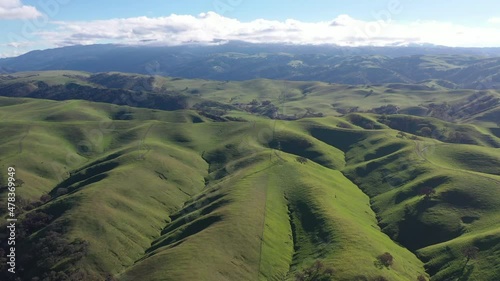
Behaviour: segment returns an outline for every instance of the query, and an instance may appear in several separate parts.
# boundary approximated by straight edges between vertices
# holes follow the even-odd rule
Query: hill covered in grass
[[[399,114],[438,118],[446,121],[481,124],[483,127],[494,128],[499,119],[500,92],[496,90],[452,90],[436,85],[395,84],[353,86],[323,82],[281,81],[281,80],[257,79],[248,81],[211,81],[212,80],[172,78],[128,73],[91,73],[74,71],[23,72],[9,75],[0,75],[0,96],[52,99],[52,100],[72,100],[73,99],[101,102],[162,110],[194,109],[210,115],[238,115],[238,111],[274,119],[299,119],[304,117],[336,116],[350,113],[374,113],[379,115]],[[351,120],[359,125],[368,120]]]
[[[23,281],[38,277],[48,280],[294,280],[318,261],[326,267],[332,280],[418,280],[495,280],[499,278],[500,205],[499,138],[495,131],[498,92],[492,91],[409,89],[411,85],[349,86],[316,82],[289,82],[266,80],[235,82],[178,79],[117,73],[43,72],[5,75],[0,83],[0,167],[16,167],[19,226],[19,275]],[[6,179],[2,173],[2,202],[6,200]],[[478,253],[469,260],[466,255],[468,248]],[[182,106],[165,108],[175,103],[181,96]],[[483,109],[465,111],[472,103]],[[438,119],[438,114],[446,114],[447,118]],[[117,98],[122,105],[112,104]]]

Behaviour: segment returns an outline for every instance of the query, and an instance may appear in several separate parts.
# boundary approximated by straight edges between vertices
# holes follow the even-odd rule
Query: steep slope
[[[15,165],[23,184],[18,190],[18,197],[34,200],[44,193],[52,195],[50,200],[24,206],[25,213],[21,215],[23,235],[20,239],[20,253],[35,253],[18,257],[25,270],[20,273],[25,278],[61,275],[96,280],[109,273],[122,280],[189,280],[195,279],[218,280],[274,280],[288,279],[318,258],[336,269],[334,277],[343,280],[381,276],[396,280],[412,280],[424,271],[422,264],[412,253],[396,244],[379,229],[367,196],[337,170],[343,166],[343,155],[338,149],[322,144],[298,130],[288,129],[283,135],[273,121],[208,123],[176,122],[172,120],[147,120],[148,110],[94,104],[87,109],[87,102],[80,102],[81,108],[71,110],[77,116],[88,116],[87,120],[56,122],[45,118],[47,114],[59,111],[75,102],[16,100],[0,108],[8,116],[14,112],[33,112],[28,121],[17,120],[13,117],[1,120],[4,133],[15,131],[1,149],[11,152],[11,157],[2,160],[2,167]],[[97,145],[84,149],[77,144],[91,141],[95,135],[88,135],[117,111],[126,110],[132,114],[130,120],[114,120]],[[279,140],[293,139],[301,136],[309,139],[312,148],[300,147],[292,154],[268,147],[272,141],[273,127]],[[391,252],[396,260],[391,270],[381,270],[373,265],[376,257],[386,251]],[[317,151],[309,162],[298,161],[298,155],[308,156],[308,148]],[[12,128],[21,125],[31,128],[29,134]],[[58,241],[63,250],[54,249],[47,240]],[[169,117],[187,112],[163,113]],[[23,144],[23,151],[18,151],[19,137]],[[34,143],[48,143],[52,145],[39,147]],[[86,115],[89,108],[95,109],[93,114]],[[106,116],[100,121],[95,121],[96,116]],[[60,168],[51,170],[48,164]]]
[[[57,101],[0,97],[0,141],[1,167],[15,166],[17,170],[20,227],[19,246],[22,279],[39,277],[99,280],[107,277],[125,280],[293,280],[295,275],[318,259],[334,269],[333,280],[415,280],[417,276],[429,274],[433,280],[495,280],[500,274],[498,266],[499,212],[498,137],[477,119],[474,125],[451,123],[433,118],[390,114],[360,113],[285,121],[261,117],[268,99],[280,105],[279,112],[284,115],[298,107],[305,91],[304,107],[310,95],[356,104],[347,98],[353,91],[347,86],[261,80],[238,83],[158,78],[119,74],[116,86],[111,84],[118,74],[105,74],[90,83],[86,74],[62,78],[60,73],[43,73],[55,86],[73,83],[62,79],[76,79],[92,88],[106,87],[133,92],[136,84],[151,83],[152,89],[147,95],[162,95],[157,90],[167,85],[172,93],[193,86],[201,91],[191,94],[206,107],[173,111],[129,107],[78,100]],[[457,102],[470,99],[468,90],[441,94],[435,98]],[[376,259],[387,251],[394,257],[394,263],[385,269]],[[468,261],[462,251],[473,246],[480,250],[477,259]],[[232,104],[235,97],[253,104],[255,112]],[[417,91],[413,98],[427,99],[433,92],[418,97],[422,92]],[[410,105],[401,91],[396,100]],[[337,93],[328,92],[336,87],[342,90]],[[28,76],[28,85],[37,82]],[[3,187],[1,201],[7,196]],[[470,136],[464,142],[461,133]],[[212,113],[222,109],[220,116]]]
[[[345,151],[347,162],[343,173],[371,197],[372,205],[379,219],[379,224],[384,232],[407,248],[417,253],[426,263],[426,267],[433,280],[461,280],[467,276],[465,280],[489,280],[500,273],[496,265],[498,261],[498,250],[494,243],[499,237],[499,190],[500,178],[496,174],[496,163],[499,159],[496,150],[492,148],[441,143],[427,139],[412,140],[391,130],[358,131],[325,126],[314,122],[308,127],[312,134],[322,141],[341,148]],[[475,264],[467,264],[463,250],[473,246],[477,247],[481,254]],[[356,141],[346,144],[343,138],[339,138],[339,131],[342,135],[351,134],[348,138]],[[480,153],[485,156],[485,161],[474,160],[471,156]],[[425,190],[433,191],[426,195]]]
[[[263,79],[244,81],[212,81],[197,79],[186,79],[147,75],[120,73],[106,73],[90,74],[85,72],[65,71],[46,71],[44,72],[30,72],[0,75],[0,96],[41,98],[55,100],[70,100],[77,99],[146,108],[166,110],[195,109],[208,116],[219,118],[224,115],[247,113],[266,116],[273,119],[295,120],[306,117],[337,116],[350,113],[372,113],[385,115],[402,114],[423,117],[433,117],[447,121],[467,123],[474,123],[486,128],[495,128],[497,122],[500,105],[500,92],[496,90],[482,90],[446,89],[412,84],[392,83],[386,84],[353,86],[318,82],[296,81],[282,81]]]

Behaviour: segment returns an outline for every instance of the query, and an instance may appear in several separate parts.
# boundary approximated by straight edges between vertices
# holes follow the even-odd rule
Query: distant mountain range
[[[211,46],[193,45],[169,47],[157,46],[92,45],[84,46],[75,46],[31,52],[14,58],[0,59],[0,73],[7,73],[26,71],[55,70],[76,70],[92,72],[107,72],[114,71],[187,78],[196,78],[220,80],[246,80],[258,78],[317,81],[346,84],[419,83],[432,80],[447,88],[500,89],[500,48],[455,48],[429,45],[400,47],[353,47],[269,44],[253,44],[241,42],[231,42],[226,44]]]

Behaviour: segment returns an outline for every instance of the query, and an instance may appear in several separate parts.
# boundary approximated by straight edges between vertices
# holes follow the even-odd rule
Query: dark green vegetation
[[[500,48],[454,48],[434,46],[384,47],[343,47],[327,45],[319,45],[253,44],[242,42],[230,42],[226,44],[211,46],[196,45],[169,47],[104,45],[74,46],[33,52],[14,58],[0,59],[0,72],[55,70],[76,70],[92,72],[107,72],[114,71],[187,78],[213,79],[222,81],[247,80],[260,78],[305,81],[320,81],[343,84],[367,84],[400,83],[413,84],[412,89],[417,90],[429,87],[456,89],[460,88],[481,89],[500,89]]]
[[[20,231],[18,248],[20,280],[30,280],[37,275],[42,280],[303,280],[436,280],[500,280],[500,141],[498,130],[500,92],[493,90],[450,90],[435,84],[434,88],[403,84],[387,84],[376,86],[350,86],[317,82],[284,82],[265,79],[239,82],[189,80],[115,73],[42,72],[0,75],[0,165],[3,172],[13,165],[17,168]],[[7,183],[2,172],[1,186]],[[0,200],[5,203],[5,187]]]

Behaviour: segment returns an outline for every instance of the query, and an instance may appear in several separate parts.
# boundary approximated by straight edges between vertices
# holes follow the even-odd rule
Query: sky
[[[0,58],[20,55],[29,51],[73,45],[111,43],[126,44],[180,45],[189,43],[220,44],[232,40],[238,40],[257,43],[318,44],[334,44],[344,46],[403,46],[411,44],[432,44],[456,47],[500,47],[500,0],[457,0],[453,1],[435,0],[360,0],[354,1],[314,0],[146,0],[0,0]]]

